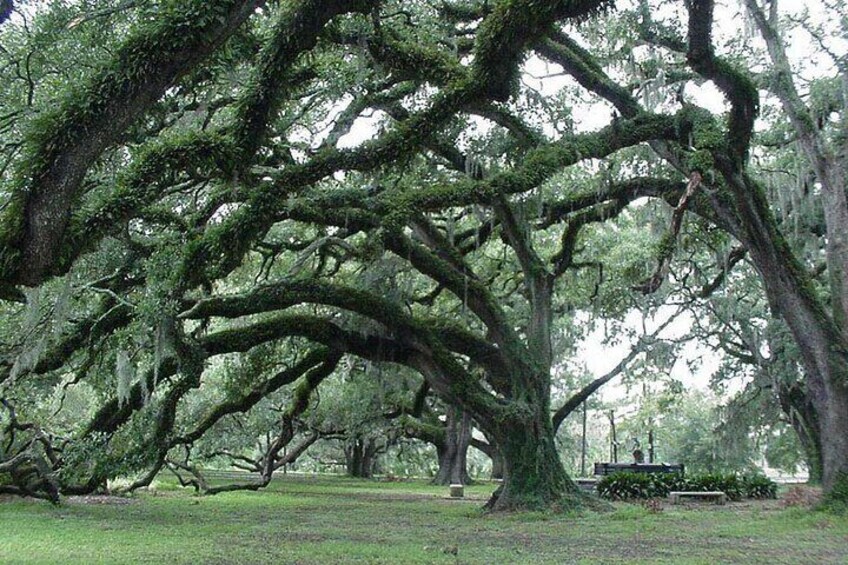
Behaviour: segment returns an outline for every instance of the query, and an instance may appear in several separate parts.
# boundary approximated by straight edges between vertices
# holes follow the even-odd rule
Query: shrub
[[[658,473],[643,473],[619,472],[602,477],[597,484],[597,490],[600,497],[612,500],[648,499],[668,496],[670,491],[680,489],[685,480],[680,474]]]
[[[648,475],[634,473],[620,472],[604,476],[598,482],[596,487],[599,495],[603,498],[611,500],[625,500],[647,498],[651,497],[650,488],[650,479]]]
[[[742,478],[744,492],[746,497],[756,499],[772,499],[776,498],[778,485],[770,479],[762,475],[749,475]]]
[[[690,485],[689,491],[723,491],[731,501],[740,501],[743,496],[743,486],[736,474],[725,474],[713,473],[688,478]]]
[[[687,479],[682,474],[676,473],[658,473],[656,474],[650,474],[653,490],[653,497],[667,497],[671,491],[684,490],[687,484]]]
[[[723,491],[731,501],[739,501],[745,496],[752,498],[776,498],[777,484],[763,476],[754,476],[741,479],[736,474],[709,474],[687,477],[677,474],[660,473],[650,474],[619,472],[602,477],[596,485],[599,496],[611,500],[626,500],[660,498],[667,497],[671,491]]]

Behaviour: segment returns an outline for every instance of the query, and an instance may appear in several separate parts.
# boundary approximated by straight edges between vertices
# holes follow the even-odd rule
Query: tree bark
[[[491,459],[492,468],[491,471],[491,478],[495,480],[503,480],[505,471],[504,470],[505,466],[503,457],[499,451],[495,450],[492,458]]]
[[[345,448],[345,454],[347,473],[350,476],[356,478],[372,478],[374,473],[375,457],[377,453],[377,444],[372,438],[354,438],[349,441]]]
[[[546,379],[538,379],[539,385],[533,390],[525,390],[515,396],[529,399],[522,405],[515,406],[511,416],[502,418],[500,425],[492,432],[497,448],[503,459],[504,469],[503,483],[486,505],[492,511],[573,508],[580,505],[580,490],[564,470],[556,448],[554,430],[551,420],[547,387],[540,384]]]

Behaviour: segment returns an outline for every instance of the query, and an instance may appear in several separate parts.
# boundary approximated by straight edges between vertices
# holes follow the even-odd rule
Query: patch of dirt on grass
[[[39,504],[47,502],[46,500],[29,497],[23,497],[15,495],[7,494],[0,494],[0,504],[9,503],[29,502],[30,503],[39,503]]]
[[[61,503],[81,505],[122,505],[135,504],[140,501],[136,499],[118,496],[106,495],[82,495],[80,496],[65,496],[61,498]],[[4,494],[0,496],[0,504],[7,503],[20,503],[45,504],[49,502],[42,499]]]
[[[332,538],[328,535],[320,533],[305,532],[301,530],[292,531],[280,530],[276,530],[272,532],[258,531],[247,532],[241,538],[228,538],[227,544],[238,544],[247,546],[251,546],[254,542],[259,541],[271,547],[275,544],[279,544],[283,541],[301,543],[320,543]]]
[[[790,488],[781,498],[782,507],[794,507],[811,508],[819,504],[822,499],[822,491],[821,487],[805,485],[797,485]]]
[[[658,501],[647,510],[654,512],[661,512],[665,510],[685,510],[711,512],[734,512],[738,513],[742,512],[761,511],[781,511],[785,506],[780,499],[745,499],[738,501],[728,501],[724,504],[718,504],[714,501],[694,500],[686,500],[682,501],[677,504],[672,504],[666,499],[651,499]]]
[[[443,495],[439,493],[417,492],[367,490],[346,494],[346,496],[365,502],[416,502],[425,501],[472,502],[480,504],[484,503],[489,499],[487,495],[466,493],[463,498],[451,498],[448,494],[447,487]],[[335,498],[339,496],[339,492],[333,491],[322,492],[311,490],[301,490],[294,488],[288,488],[284,491],[280,491],[275,494],[288,496],[300,494],[316,498],[320,497]],[[268,493],[274,494],[273,490]]]

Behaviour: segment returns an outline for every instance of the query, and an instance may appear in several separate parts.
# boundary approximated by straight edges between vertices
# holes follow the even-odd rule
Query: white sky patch
[[[361,145],[364,141],[376,138],[380,129],[380,125],[384,122],[386,117],[384,113],[376,111],[366,115],[360,115],[355,121],[350,131],[339,139],[336,145],[339,148],[353,148]]]
[[[641,313],[634,310],[626,316],[623,326],[615,335],[624,338],[612,344],[606,324],[600,323],[580,341],[577,350],[577,363],[583,365],[594,378],[600,377],[612,370],[629,354],[636,342],[625,338],[628,335],[643,335],[643,329],[649,334],[654,332],[670,315],[671,307],[663,307],[661,315],[651,319],[644,319]],[[686,389],[710,391],[710,381],[720,365],[721,357],[708,347],[695,340],[689,340],[679,346],[676,359],[667,376],[681,382]],[[616,403],[625,400],[629,393],[623,381],[628,369],[623,373],[605,385],[596,393],[602,401]],[[691,332],[692,320],[689,313],[685,313],[679,316],[660,333],[659,338],[674,340],[682,338]],[[731,383],[730,392],[739,391],[744,384],[744,379],[739,379],[738,383]],[[691,370],[690,366],[695,366],[695,371]],[[637,361],[633,360],[631,366]]]

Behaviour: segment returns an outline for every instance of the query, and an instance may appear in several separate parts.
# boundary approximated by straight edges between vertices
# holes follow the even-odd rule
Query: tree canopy
[[[702,308],[750,283],[733,269],[746,262],[793,349],[793,385],[809,410],[803,426],[818,439],[823,484],[829,492],[848,477],[848,216],[845,181],[845,60],[835,39],[846,37],[846,9],[822,1],[816,14],[781,11],[776,1],[738,5],[748,32],[741,34],[710,0],[629,2],[545,0],[292,0],[288,1],[104,0],[16,5],[0,29],[2,52],[0,286],[4,316],[0,386],[5,416],[0,471],[11,478],[0,489],[48,496],[91,491],[117,475],[135,475],[144,484],[231,415],[247,412],[291,385],[260,466],[267,480],[294,436],[317,438],[322,431],[303,422],[316,388],[355,358],[407,377],[410,369],[446,404],[471,417],[504,461],[504,484],[489,503],[495,510],[581,504],[582,497],[560,464],[554,430],[601,382],[574,391],[563,409],[551,403],[553,369],[569,353],[556,342],[581,309],[617,316],[635,304],[662,304],[686,295],[689,307]],[[809,79],[787,53],[784,32],[804,31],[826,62]],[[49,412],[76,393],[87,395],[86,414],[54,428]],[[608,253],[622,219],[645,223],[641,235]],[[652,348],[649,338],[628,359]]]

